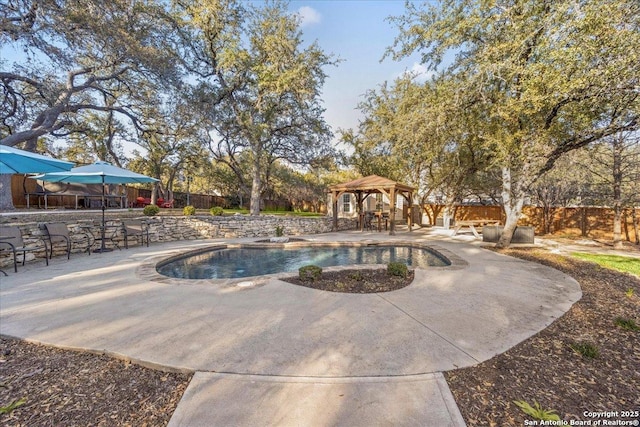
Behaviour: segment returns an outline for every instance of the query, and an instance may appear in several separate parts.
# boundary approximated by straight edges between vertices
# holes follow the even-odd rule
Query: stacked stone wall
[[[224,238],[255,238],[276,236],[276,231],[279,227],[284,235],[291,236],[326,233],[332,231],[332,219],[327,217],[315,218],[288,216],[264,215],[256,217],[241,215],[232,216],[174,216],[140,217],[139,219],[148,223],[150,243],[159,242]],[[89,219],[78,219],[68,220],[58,217],[55,222],[64,222],[69,230],[72,243],[72,253],[86,252],[89,245],[95,249],[101,243],[94,238],[101,236],[100,222]],[[40,248],[26,254],[28,261],[38,258],[45,259],[44,241],[47,235],[43,228],[44,222],[4,222],[2,226],[13,225],[20,227],[25,246]],[[121,227],[121,220],[110,215],[107,221],[105,245],[110,248],[124,248],[124,237]],[[354,219],[338,219],[338,230],[355,229],[356,223]],[[0,255],[0,266],[7,266],[13,262],[9,252],[3,251]],[[53,257],[67,254],[64,244],[56,244],[53,248]]]

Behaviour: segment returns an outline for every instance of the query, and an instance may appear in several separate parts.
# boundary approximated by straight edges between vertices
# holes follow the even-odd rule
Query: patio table
[[[499,225],[501,221],[495,220],[462,220],[455,222],[455,227],[452,236],[454,236],[459,232],[462,227],[468,227],[472,232],[476,238],[481,238],[475,227],[480,226],[481,227],[487,225]]]
[[[78,227],[82,230],[89,240],[87,251],[90,253],[91,252],[91,248],[95,242],[102,239],[102,224],[97,225],[81,225]],[[109,240],[113,243],[116,248],[121,249],[115,239],[117,236],[117,230],[122,227],[118,225],[104,225],[104,231],[105,229],[104,236],[105,240]],[[114,249],[108,248],[102,248],[102,247],[92,251],[95,253],[109,252]],[[93,231],[96,228],[100,230],[100,234],[96,236]],[[112,229],[111,233],[107,233],[108,229]]]

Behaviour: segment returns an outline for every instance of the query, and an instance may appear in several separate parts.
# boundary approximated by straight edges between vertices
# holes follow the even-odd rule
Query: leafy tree
[[[66,139],[67,143],[65,147],[60,150],[60,156],[70,161],[81,164],[94,162],[96,159],[109,162],[119,167],[123,167],[123,163],[125,159],[122,146],[122,139],[129,137],[129,133],[125,126],[115,116],[114,112],[109,112],[102,114],[87,113],[81,132],[73,132]]]
[[[162,77],[172,76],[171,66],[163,60],[167,47],[165,43],[167,28],[159,18],[163,10],[152,2],[116,0],[108,2],[89,0],[81,2],[63,0],[3,1],[0,23],[0,40],[4,46],[21,52],[21,56],[4,64],[0,76],[3,93],[2,102],[1,144],[10,145],[28,141],[33,148],[37,137],[59,132],[73,124],[75,116],[86,111],[117,112],[128,117],[137,125],[139,101],[138,94],[140,81],[157,81]]]
[[[144,113],[147,124],[147,128],[135,142],[146,152],[143,157],[137,152],[136,156],[140,158],[137,163],[142,172],[159,180],[152,192],[152,203],[160,196],[166,200],[172,198],[174,185],[180,173],[192,165],[196,165],[201,158],[207,158],[205,148],[201,146],[193,130],[198,127],[195,117],[188,104],[184,103],[180,99],[164,101],[158,99],[154,102],[150,102]]]
[[[583,163],[583,167],[593,176],[593,190],[592,200],[600,204],[606,204],[611,206],[614,212],[613,235],[614,248],[622,248],[622,217],[624,208],[633,208],[640,203],[640,136],[636,133],[622,132],[603,139],[598,143],[589,148],[590,163]]]
[[[66,137],[71,133],[87,130],[86,122],[97,123],[87,113],[116,115],[128,118],[135,127],[142,127],[139,121],[140,108],[144,106],[143,88],[161,87],[158,82],[173,82],[177,74],[172,62],[164,60],[171,47],[165,42],[172,29],[165,24],[163,7],[158,3],[139,0],[88,1],[50,0],[5,0],[0,3],[0,41],[5,51],[16,51],[15,57],[2,57],[0,112],[0,144],[12,146],[25,142],[27,150],[34,151],[39,137]],[[12,208],[7,181],[11,177],[2,176],[1,208]]]
[[[424,83],[417,83],[410,76],[396,80],[392,85],[382,85],[378,91],[370,91],[360,107],[365,116],[356,136],[350,131],[343,133],[343,139],[354,147],[353,165],[364,175],[373,173],[415,186],[422,205],[433,221],[440,211],[436,204],[446,203],[448,211],[469,194],[484,192],[481,181],[475,179],[476,173],[487,168],[491,158],[472,130],[477,123],[476,112],[471,108],[461,109],[452,102],[456,82],[445,75]]]
[[[268,190],[277,198],[286,199],[295,211],[305,211],[320,212],[327,206],[327,188],[331,185],[355,179],[356,175],[349,175],[347,171],[340,171],[338,163],[331,156],[315,160],[306,170],[300,170],[279,162],[275,166]]]
[[[473,132],[494,155],[502,177],[502,201],[506,214],[505,229],[497,245],[503,247],[509,245],[525,199],[533,183],[564,154],[625,130],[638,129],[639,106],[637,77],[640,73],[640,59],[637,47],[640,43],[640,4],[634,0],[619,0],[604,2],[596,0],[570,1],[517,1],[451,0],[425,6],[408,3],[405,15],[391,19],[399,26],[400,34],[389,54],[397,58],[419,51],[424,62],[433,69],[437,69],[448,52],[455,52],[455,58],[445,72],[460,81],[455,98],[460,108],[475,106],[482,113]]]
[[[585,200],[582,196],[589,193],[589,187],[590,177],[584,168],[576,167],[586,158],[586,152],[583,150],[576,150],[559,158],[554,168],[544,173],[533,185],[531,190],[534,203],[542,208],[543,224],[544,232],[548,234],[553,232],[552,226],[554,217],[559,208],[581,203]]]
[[[238,159],[239,152],[248,152],[251,163],[251,215],[259,214],[261,197],[270,168],[278,158],[291,163],[303,164],[331,149],[329,145],[331,133],[322,117],[323,109],[319,101],[320,89],[326,76],[322,68],[333,63],[315,42],[304,48],[297,17],[287,13],[285,2],[272,2],[244,9],[239,1],[208,0],[195,3],[177,3],[177,21],[182,28],[185,66],[191,71],[197,83],[190,95],[194,105],[202,114],[201,140],[209,145],[215,158],[229,165],[241,182],[243,177]]]

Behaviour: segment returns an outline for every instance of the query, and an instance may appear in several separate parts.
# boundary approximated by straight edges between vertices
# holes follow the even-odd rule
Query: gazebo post
[[[390,230],[389,235],[395,235],[395,221],[396,202],[396,198],[395,187],[391,187],[390,192]]]
[[[362,207],[363,209],[363,204],[362,191],[358,191],[356,192],[357,202],[357,210],[358,220],[360,231],[363,231],[363,217],[364,219]]]
[[[408,211],[408,222],[409,232],[412,232],[412,193],[408,193],[408,202],[409,206]]]
[[[338,207],[338,200],[337,202],[338,196],[338,192],[333,191],[332,194],[333,214],[333,232],[338,231],[338,211],[337,213]]]

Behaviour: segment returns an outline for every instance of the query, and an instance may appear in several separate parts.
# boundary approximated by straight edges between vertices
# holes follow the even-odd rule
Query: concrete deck
[[[169,283],[150,280],[144,266],[167,255],[224,242],[254,241],[258,239],[172,242],[89,256],[76,254],[68,261],[62,257],[52,260],[49,267],[35,263],[0,279],[0,333],[58,346],[109,352],[149,365],[197,372],[170,422],[170,426],[235,425],[239,426],[270,425],[395,425],[456,426],[465,425],[441,372],[479,363],[507,349],[548,326],[582,296],[578,283],[554,269],[497,254],[479,247],[479,242],[465,236],[449,237],[422,230],[390,236],[374,232],[352,232],[305,236],[312,241],[406,241],[427,242],[455,260],[453,266],[417,270],[414,284],[395,292],[363,295],[324,292],[292,285],[275,278],[266,278],[256,286],[242,288],[227,280],[207,284]]]

